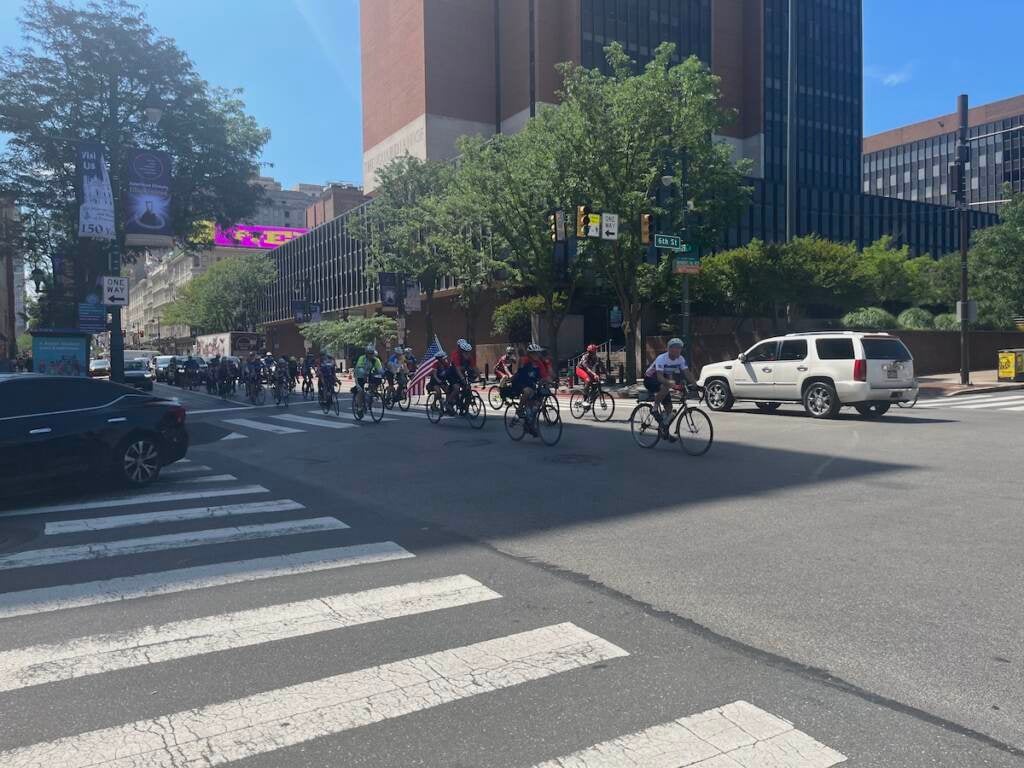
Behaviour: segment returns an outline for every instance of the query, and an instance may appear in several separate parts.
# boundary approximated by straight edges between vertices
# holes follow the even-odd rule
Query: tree
[[[719,252],[702,259],[701,274],[696,282],[697,298],[702,304],[713,307],[734,317],[736,321],[732,331],[737,347],[744,347],[738,333],[746,321],[768,314],[775,303],[781,281],[780,255],[778,246],[755,239],[746,245],[739,248]]]
[[[254,253],[227,257],[213,264],[203,273],[184,285],[176,300],[165,309],[162,320],[165,324],[186,324],[201,333],[223,332],[236,330],[255,331],[260,317],[259,304],[277,278],[277,267],[266,254]]]
[[[978,301],[979,322],[998,328],[1013,327],[1014,317],[1024,314],[1024,209],[1024,194],[1015,194],[1008,188],[1004,188],[1004,195],[1010,199],[1000,210],[998,224],[975,233],[970,254],[970,275],[972,296]]]
[[[911,299],[911,285],[906,265],[909,258],[909,246],[895,247],[891,236],[886,235],[864,248],[859,259],[855,275],[864,287],[866,298],[877,301],[890,308]]]
[[[636,377],[642,309],[658,291],[671,285],[666,264],[659,269],[645,263],[645,248],[640,241],[640,214],[653,213],[661,217],[662,231],[677,232],[686,226],[686,240],[707,249],[719,242],[723,229],[733,220],[750,192],[742,183],[745,165],[737,166],[728,145],[713,138],[735,115],[720,106],[719,79],[694,56],[673,66],[674,45],[660,44],[653,58],[639,74],[621,44],[615,42],[605,49],[610,75],[571,64],[561,66],[564,78],[562,103],[550,127],[561,155],[568,159],[568,174],[580,196],[594,210],[619,214],[618,240],[587,240],[583,246],[587,257],[611,284],[623,313],[628,380]],[[672,176],[673,204],[658,204],[654,201],[665,175]]]
[[[857,268],[860,258],[855,244],[834,242],[814,235],[795,238],[781,246],[786,265],[782,278],[786,282],[784,294],[787,305],[812,305],[825,306],[843,311],[853,308],[862,298],[863,290],[857,278]],[[787,319],[792,319],[792,311],[790,307],[787,311]]]
[[[356,222],[353,234],[366,244],[369,252],[366,269],[374,281],[376,271],[400,272],[407,278],[418,282],[426,295],[425,310],[427,338],[431,340],[434,336],[432,310],[433,296],[450,267],[447,256],[439,247],[435,216],[439,198],[449,186],[453,169],[449,164],[436,161],[424,160],[406,154],[395,158],[377,172],[377,184],[372,205],[367,206],[364,213]]]
[[[397,340],[397,323],[394,318],[382,316],[354,317],[345,320],[324,321],[301,326],[300,331],[306,340],[322,349],[337,355],[344,355],[347,347],[352,346],[362,348],[371,343],[387,345],[391,340]]]
[[[494,309],[492,316],[493,333],[503,336],[511,343],[529,343],[532,338],[532,318],[543,313],[545,306],[545,301],[541,296],[532,295],[512,299]],[[555,304],[557,311],[564,311],[564,296],[556,296]]]
[[[0,57],[0,132],[11,134],[0,160],[0,182],[29,213],[46,221],[35,223],[36,234],[45,234],[47,254],[62,253],[71,269],[77,297],[93,285],[106,264],[110,245],[102,241],[77,240],[77,205],[75,197],[75,142],[83,138],[107,144],[115,200],[122,200],[125,189],[124,149],[133,145],[168,151],[173,159],[171,224],[176,237],[194,246],[198,222],[213,220],[229,226],[253,213],[263,191],[250,181],[259,172],[258,157],[270,134],[246,114],[238,92],[212,88],[197,73],[191,60],[168,38],[158,35],[139,7],[126,0],[99,0],[83,7],[65,0],[29,0],[20,19],[26,46],[19,50],[6,49]],[[163,99],[163,118],[155,128],[144,121],[144,105],[150,91]],[[130,261],[135,255],[122,249],[122,257]]]

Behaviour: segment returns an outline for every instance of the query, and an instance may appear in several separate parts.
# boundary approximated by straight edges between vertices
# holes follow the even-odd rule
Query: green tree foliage
[[[897,321],[895,317],[884,309],[879,307],[863,307],[845,315],[842,320],[844,327],[854,330],[871,331],[896,329]]]
[[[395,319],[387,316],[372,316],[370,317],[353,317],[346,320],[329,320],[301,326],[300,331],[305,339],[319,348],[338,356],[344,355],[348,346],[364,348],[369,344],[388,346],[391,341],[397,340],[397,323]]]
[[[270,134],[246,114],[238,92],[215,89],[199,76],[191,60],[168,38],[158,35],[138,6],[126,0],[100,0],[85,5],[64,0],[28,0],[20,22],[26,46],[0,53],[0,131],[10,135],[0,159],[0,182],[35,219],[28,226],[49,253],[62,252],[75,267],[76,294],[93,285],[108,257],[108,243],[76,239],[78,210],[75,198],[75,143],[64,139],[92,139],[108,144],[115,200],[122,200],[125,188],[124,147],[141,146],[168,151],[173,161],[171,221],[175,235],[186,242],[195,238],[198,222],[212,220],[231,225],[253,213],[262,191],[249,182],[259,171],[258,158]],[[163,118],[156,127],[144,120],[144,101],[151,90],[163,100]]]
[[[944,313],[935,316],[934,321],[934,326],[935,330],[944,331],[959,331],[961,326],[960,321],[955,313]]]
[[[184,285],[176,300],[165,309],[162,320],[166,324],[185,324],[200,333],[235,331],[255,331],[260,316],[259,305],[269,288],[276,281],[277,269],[273,261],[266,254],[254,253],[228,257],[211,265],[205,272]]]
[[[889,307],[911,300],[911,286],[906,265],[909,258],[909,246],[905,245],[899,248],[894,247],[891,236],[886,235],[865,247],[858,260],[855,275],[865,291],[865,295]]]
[[[948,254],[936,260],[929,256],[922,256],[907,260],[904,265],[909,289],[909,300],[916,305],[946,308],[954,306],[959,294],[960,260],[959,254]]]
[[[541,297],[535,295],[515,298],[495,308],[492,317],[492,324],[494,333],[505,337],[510,343],[528,343],[532,337],[532,317],[543,313],[547,302]],[[558,311],[565,311],[565,296],[560,294],[555,296],[555,306]]]
[[[972,297],[978,301],[980,323],[999,328],[1013,327],[1013,317],[1024,314],[1024,194],[1013,194],[1007,188],[1004,193],[1011,200],[1000,209],[998,224],[975,233],[970,254],[970,276]]]
[[[928,310],[918,307],[912,307],[901,312],[897,318],[897,323],[899,328],[910,330],[930,330],[934,328],[934,317]]]

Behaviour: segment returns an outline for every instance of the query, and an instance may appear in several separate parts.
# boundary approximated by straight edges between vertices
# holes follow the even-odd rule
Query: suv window
[[[815,342],[818,358],[822,360],[838,360],[855,359],[854,351],[852,339],[846,338],[836,338],[832,339],[817,339]]]
[[[807,340],[786,340],[782,342],[779,358],[780,361],[800,361],[806,359],[808,350]]]
[[[861,338],[866,358],[873,360],[890,360],[904,362],[910,361],[912,358],[910,353],[901,340],[894,338]]]
[[[746,354],[746,362],[764,362],[775,361],[777,358],[778,341],[771,341],[758,344]]]

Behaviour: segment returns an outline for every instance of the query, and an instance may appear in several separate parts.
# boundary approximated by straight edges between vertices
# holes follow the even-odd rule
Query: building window
[[[891,187],[895,187],[896,183],[896,174],[890,174],[889,179],[889,186]]]
[[[979,180],[977,176],[971,176],[971,190],[979,190]]]
[[[905,170],[903,174],[903,182],[905,183],[909,183],[910,181],[910,172],[909,170]]]
[[[917,179],[920,181],[924,180],[925,174],[924,168],[920,167],[919,169],[918,167]]]
[[[939,164],[933,164],[932,169],[932,176],[934,177],[938,177],[940,173],[940,168]]]
[[[876,189],[881,190],[883,185],[883,181],[881,176],[876,177]]]
[[[946,182],[942,182],[940,185],[940,195],[944,195],[948,194],[948,186]]]
[[[863,183],[863,190],[866,194],[870,192],[870,180],[866,179],[865,179]]]

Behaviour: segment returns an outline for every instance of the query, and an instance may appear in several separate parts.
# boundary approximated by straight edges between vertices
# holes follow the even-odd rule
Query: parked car
[[[90,361],[89,366],[88,375],[91,377],[109,377],[111,370],[111,365],[109,359],[95,359]]]
[[[795,333],[766,340],[754,345],[735,360],[704,365],[699,382],[707,389],[707,405],[714,411],[728,411],[736,401],[753,401],[761,411],[775,411],[783,402],[802,403],[807,413],[814,418],[832,418],[845,406],[852,406],[864,417],[877,417],[886,413],[893,403],[910,401],[916,398],[918,389],[912,355],[899,338],[885,333],[837,332]]]
[[[149,361],[145,358],[134,358],[136,359],[126,360],[124,366],[124,383],[135,387],[144,391],[153,391],[153,376],[149,369]]]
[[[156,356],[154,365],[155,367],[154,373],[157,382],[163,382],[172,383],[173,375],[173,364],[176,358],[169,355]]]
[[[184,407],[178,403],[108,381],[36,374],[0,374],[0,484],[40,483],[71,474],[109,474],[119,481],[134,486],[146,485],[157,478],[162,467],[185,456],[188,446]]]

